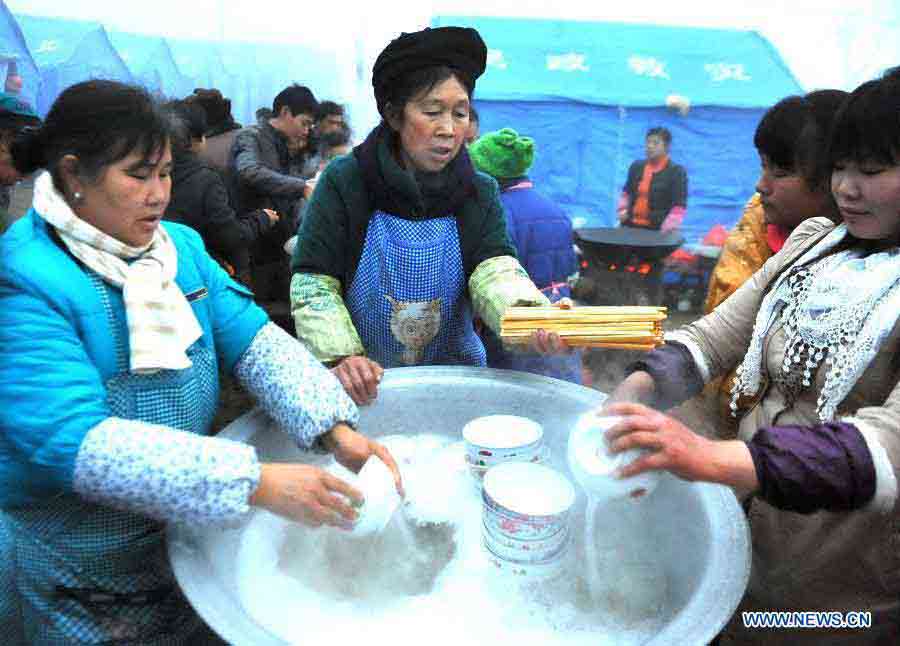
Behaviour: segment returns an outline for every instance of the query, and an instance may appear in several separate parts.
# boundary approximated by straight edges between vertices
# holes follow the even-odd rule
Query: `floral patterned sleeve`
[[[339,281],[331,276],[301,273],[295,273],[292,278],[290,288],[291,307],[298,337],[310,350],[319,361],[328,364],[333,363],[346,356],[365,355],[365,350],[341,296],[341,286]]]
[[[482,261],[473,272],[469,280],[469,289],[475,313],[482,318],[486,325],[499,336],[502,317],[508,307],[521,306],[547,306],[551,304],[549,300],[533,283],[527,273],[517,260],[510,256],[499,256]]]
[[[256,398],[259,404],[302,449],[310,449],[318,437],[328,431],[337,423],[343,423],[356,427],[359,417],[358,409],[335,376],[317,360],[306,347],[273,323],[267,323],[259,332],[235,366],[234,373],[241,385]]]
[[[259,484],[260,468],[254,447],[225,439],[202,436],[164,426],[110,416],[88,432],[78,450],[73,477],[73,490],[87,500],[168,522],[193,522],[228,525],[239,522],[249,510],[248,498]]]

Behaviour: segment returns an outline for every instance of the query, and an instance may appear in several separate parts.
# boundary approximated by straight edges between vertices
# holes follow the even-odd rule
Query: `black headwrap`
[[[387,47],[380,53],[374,65],[372,82],[378,110],[383,115],[389,89],[397,80],[412,72],[428,67],[443,66],[458,70],[474,84],[475,80],[483,74],[486,66],[487,47],[476,29],[460,27],[441,27],[439,28],[427,28],[421,31],[403,34],[389,43]]]

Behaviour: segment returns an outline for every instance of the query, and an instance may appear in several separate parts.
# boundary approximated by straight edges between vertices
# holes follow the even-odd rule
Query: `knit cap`
[[[23,125],[35,125],[39,122],[39,118],[30,105],[20,99],[15,95],[10,93],[0,92],[0,118],[7,120],[15,120]]]
[[[377,108],[383,117],[389,90],[406,76],[420,69],[435,66],[446,66],[461,72],[472,85],[484,73],[486,66],[487,48],[479,33],[473,28],[449,26],[436,28],[427,28],[421,31],[402,34],[391,42],[379,55],[374,65],[372,79]]]
[[[484,134],[469,146],[468,151],[470,158],[477,169],[490,175],[497,179],[507,179],[520,177],[525,175],[533,163],[535,143],[532,138],[518,135],[516,131],[510,128],[504,128],[498,131]]]

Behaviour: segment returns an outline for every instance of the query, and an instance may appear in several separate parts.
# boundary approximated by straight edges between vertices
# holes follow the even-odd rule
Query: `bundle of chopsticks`
[[[662,322],[667,316],[665,307],[616,306],[600,307],[595,305],[565,309],[554,307],[512,307],[507,309],[501,322],[501,340],[513,344],[526,344],[534,330],[542,329],[556,333],[572,347],[650,350],[664,343],[662,327]]]

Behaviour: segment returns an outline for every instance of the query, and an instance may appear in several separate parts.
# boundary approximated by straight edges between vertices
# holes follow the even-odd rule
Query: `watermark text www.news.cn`
[[[834,611],[805,611],[757,612],[747,611],[742,613],[743,623],[746,628],[757,628],[794,629],[798,628],[821,629],[859,629],[870,628],[872,624],[871,611],[861,611],[842,612]]]

